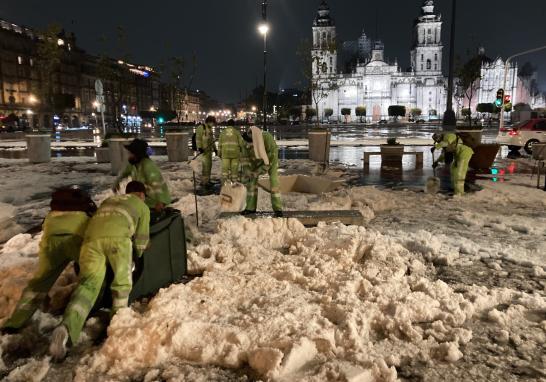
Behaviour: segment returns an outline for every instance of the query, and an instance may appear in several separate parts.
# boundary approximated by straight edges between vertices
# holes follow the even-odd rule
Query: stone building
[[[0,121],[9,121],[21,127],[37,126],[45,128],[64,127],[76,127],[100,124],[96,101],[95,81],[100,78],[104,84],[105,108],[105,119],[108,126],[114,127],[116,124],[138,129],[143,123],[142,113],[160,109],[167,86],[161,83],[161,74],[151,67],[110,58],[90,55],[76,45],[75,35],[62,32],[57,36],[57,48],[62,50],[61,61],[51,79],[54,96],[69,100],[62,108],[45,104],[42,95],[45,80],[38,66],[39,59],[38,47],[43,35],[36,31],[0,19]],[[180,101],[178,105],[173,101],[184,97],[166,96],[168,107],[184,115],[182,121],[199,120],[203,93],[190,91],[185,108]]]
[[[347,71],[347,64],[338,66],[337,61],[338,54],[336,40],[337,36],[335,22],[331,16],[328,4],[325,0],[321,4],[313,25],[313,80],[317,85],[315,87],[320,99],[318,113],[323,118],[325,109],[333,109],[333,115],[341,118],[341,109],[350,109],[353,118],[357,107],[362,106],[366,107],[368,120],[376,121],[388,118],[388,108],[392,105],[404,105],[408,113],[414,108],[420,108],[424,116],[436,118],[445,110],[446,88],[447,81],[442,74],[442,18],[434,12],[434,4],[432,0],[424,1],[420,15],[414,22],[414,42],[410,52],[411,68],[406,71],[402,70],[397,61],[391,62],[386,59],[384,44],[379,40],[371,42],[364,33],[358,41],[344,45],[343,58],[356,50],[357,62]],[[366,57],[361,57],[366,53],[369,48],[369,52]]]

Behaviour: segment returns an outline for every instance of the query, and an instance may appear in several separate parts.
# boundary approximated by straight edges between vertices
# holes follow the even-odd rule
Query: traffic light
[[[163,124],[165,121],[163,117],[158,117],[157,120],[158,124]]]
[[[509,95],[505,95],[504,98],[504,104],[508,104],[511,103],[511,96]]]
[[[504,89],[499,89],[497,92],[497,98],[496,96],[495,106],[499,107],[499,108],[503,106],[504,100]]]

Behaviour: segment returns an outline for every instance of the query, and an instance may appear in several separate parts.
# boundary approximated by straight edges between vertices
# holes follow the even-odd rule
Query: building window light
[[[64,40],[59,38],[57,41],[58,46],[64,46],[65,43]]]
[[[22,56],[18,56],[17,61],[19,65],[22,65],[23,61],[23,60]]]

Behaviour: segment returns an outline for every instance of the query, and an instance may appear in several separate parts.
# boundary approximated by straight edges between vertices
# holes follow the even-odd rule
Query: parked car
[[[534,119],[522,122],[511,127],[507,127],[500,130],[496,142],[502,145],[507,145],[510,151],[518,151],[523,147],[528,154],[532,154],[532,144],[546,142],[546,118],[542,118],[540,119]]]

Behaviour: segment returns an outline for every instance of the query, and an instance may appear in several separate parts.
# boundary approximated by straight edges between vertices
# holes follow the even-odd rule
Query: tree
[[[351,109],[349,108],[342,108],[341,111],[341,116],[342,114],[345,118],[345,123],[349,122],[348,121],[348,118],[351,114]]]
[[[105,90],[105,103],[109,105],[110,110],[114,117],[113,121],[114,125],[120,133],[124,132],[122,119],[120,117],[123,110],[123,105],[127,105],[129,101],[134,79],[133,75],[125,65],[130,61],[130,56],[128,52],[126,36],[123,26],[118,26],[116,32],[116,51],[118,55],[118,60],[112,60],[106,53],[106,49],[103,47],[103,53],[99,55],[98,64],[98,77],[102,80]],[[107,39],[104,35],[100,37],[99,42],[106,45]]]
[[[481,103],[477,105],[476,111],[480,113],[488,113],[493,114],[498,112],[498,109],[494,104],[490,103]]]
[[[192,65],[190,70],[186,70],[186,62],[184,58],[176,56],[170,57],[159,66],[166,77],[166,81],[168,85],[169,93],[169,98],[168,102],[170,106],[177,114],[177,122],[180,123],[182,118],[186,118],[188,111],[188,98],[189,100],[188,90],[191,89],[197,69],[197,63],[196,54],[194,53],[192,57]]]
[[[464,96],[468,101],[469,108],[471,108],[473,98],[477,91],[481,77],[481,72],[483,57],[478,55],[478,56],[473,57],[463,64],[459,64],[456,70],[456,74],[458,78],[457,85],[462,89]],[[472,125],[471,112],[467,116],[471,127]]]
[[[37,66],[41,83],[39,91],[40,105],[41,112],[46,113],[54,113],[57,111],[55,106],[55,80],[60,68],[63,54],[62,46],[58,42],[61,31],[61,27],[56,24],[52,24],[47,27],[45,31],[41,32],[39,41],[37,45]],[[46,124],[54,120],[52,115]]]
[[[396,121],[398,118],[399,117],[404,117],[406,114],[406,108],[405,106],[397,105],[390,105],[388,109],[388,114],[390,117],[394,117]]]
[[[415,117],[418,117],[422,115],[422,109],[418,108],[413,108],[410,110],[410,114]]]
[[[514,106],[514,110],[518,112],[523,111],[531,111],[531,108],[529,104],[523,103],[518,103]]]
[[[307,107],[306,110],[306,120],[310,121],[312,118],[317,116],[317,110],[313,108]]]
[[[321,68],[325,65],[327,65],[326,58],[319,54],[320,51],[313,49],[312,43],[308,40],[302,40],[298,48],[297,53],[301,61],[302,74],[306,82],[307,90],[311,97],[311,100],[318,114],[320,102],[327,98],[330,92],[337,89],[338,87],[336,82],[327,78],[328,77],[313,73],[313,67]],[[336,50],[336,42],[331,42],[325,48],[333,54]],[[319,127],[320,121],[317,117],[316,125]]]
[[[356,107],[355,112],[356,116],[360,117],[360,121],[362,124],[362,117],[366,117],[367,113],[366,107],[364,106],[358,106],[360,107]]]
[[[295,120],[299,119],[301,116],[301,107],[292,107],[289,112],[292,119]]]
[[[329,108],[325,108],[324,111],[324,116],[328,119],[328,123],[330,121],[330,117],[332,117],[333,113],[333,109]]]

